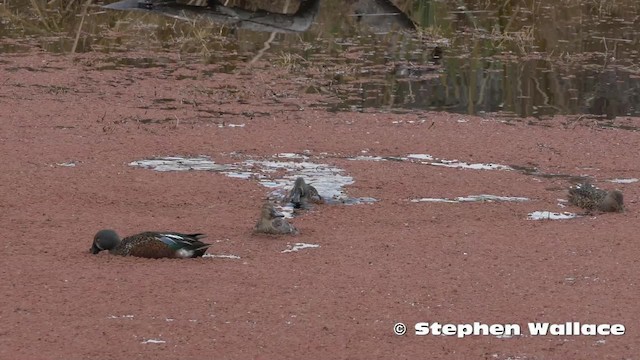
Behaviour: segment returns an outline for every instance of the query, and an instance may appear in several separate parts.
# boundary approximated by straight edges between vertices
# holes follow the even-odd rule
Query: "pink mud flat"
[[[186,62],[169,53],[162,67],[101,69],[105,60],[98,54],[64,57],[35,52],[4,57],[0,64],[1,198],[0,358],[5,359],[445,359],[630,359],[640,355],[638,183],[616,184],[604,181],[616,178],[640,178],[638,155],[640,136],[634,131],[598,128],[592,120],[556,116],[537,127],[528,121],[506,123],[495,118],[428,112],[393,114],[380,110],[357,113],[331,113],[314,106],[324,99],[304,93],[299,81],[287,80],[287,72],[264,64],[232,74],[218,73],[215,67]],[[356,183],[345,188],[349,196],[376,197],[377,203],[350,206],[322,205],[291,221],[302,231],[298,237],[253,236],[252,230],[268,190],[253,179],[242,180],[207,171],[159,172],[128,166],[132,161],[159,156],[209,156],[220,164],[249,159],[270,159],[274,154],[307,152],[316,161],[341,167]],[[349,161],[354,155],[405,156],[411,152],[467,162],[528,166],[549,174],[592,175],[601,188],[621,188],[625,197],[626,213],[586,216],[566,221],[530,221],[526,214],[538,210],[579,211],[558,206],[558,199],[566,199],[567,179],[535,177],[521,172],[458,169],[395,161]],[[124,236],[150,229],[207,233],[211,254],[240,256],[177,260],[154,260],[89,254],[92,237],[101,228],[114,228]],[[487,324],[519,324],[524,330],[521,336],[415,336],[415,323],[469,324],[477,321]],[[525,330],[528,322],[624,324],[625,336],[532,336]],[[482,194],[527,197],[532,201],[469,203],[410,202],[418,197],[450,198]],[[394,335],[393,327],[400,321],[410,328],[405,336]],[[617,118],[615,123],[640,127],[638,118]],[[321,245],[286,253],[296,243]]]

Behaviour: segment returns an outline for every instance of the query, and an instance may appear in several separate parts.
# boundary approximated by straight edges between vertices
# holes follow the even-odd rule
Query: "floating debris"
[[[300,154],[294,153],[279,153],[275,155],[272,157],[279,158],[298,159],[308,159],[308,156]]]
[[[536,211],[528,214],[528,220],[564,220],[576,218],[578,214],[568,212],[564,212],[560,213],[547,211]]]
[[[299,243],[295,243],[292,247],[292,245],[288,245],[289,249],[286,249],[280,252],[283,253],[295,252],[308,248],[317,248],[321,246],[318,244]]]
[[[350,205],[369,204],[377,202],[378,200],[372,197],[359,197],[355,198],[348,198],[337,200],[331,199],[327,199],[326,202],[329,203],[338,203],[346,205]]]
[[[241,259],[241,257],[236,255],[230,254],[205,254],[201,257],[206,258],[213,258],[232,259]]]
[[[76,165],[76,163],[74,162],[64,162],[62,163],[58,163],[54,164],[57,166],[64,167],[75,167]]]
[[[166,343],[166,341],[158,339],[148,339],[141,342],[143,344],[162,344]]]
[[[223,124],[218,124],[218,127],[221,128],[227,127],[231,128],[242,127],[240,128],[245,127],[245,125],[244,123],[240,124],[227,124],[221,123]]]
[[[112,319],[118,319],[125,318],[130,319],[134,318],[134,315],[123,315],[119,316],[111,315],[107,318]]]
[[[222,171],[235,169],[234,165],[229,165],[217,164],[208,157],[206,155],[193,158],[175,157],[162,157],[146,160],[135,161],[128,164],[130,166],[139,167],[162,172],[169,171],[189,171],[193,170],[206,171]]]
[[[489,163],[474,163],[470,164],[465,162],[461,162],[456,160],[452,161],[446,160],[440,160],[437,162],[432,162],[428,163],[429,165],[446,167],[455,168],[472,169],[477,170],[499,170],[510,171],[514,169],[509,166],[505,165]]]
[[[428,154],[409,154],[408,153],[407,158],[411,159],[428,160],[433,160],[434,158],[434,157]]]
[[[347,160],[358,161],[405,161],[416,162],[429,165],[456,168],[479,170],[496,170],[511,171],[516,169],[506,165],[489,163],[469,163],[456,160],[452,160],[438,159],[428,154],[409,154],[405,157],[397,157],[387,156],[383,157],[379,156],[361,155],[349,158]]]
[[[359,155],[354,157],[348,158],[348,160],[357,161],[386,161],[386,159],[382,157],[378,156]]]
[[[609,180],[608,181],[612,183],[627,184],[634,183],[639,181],[639,179],[635,178],[618,178]]]
[[[410,201],[415,203],[420,202],[436,202],[451,203],[474,202],[523,202],[531,200],[525,197],[517,197],[501,196],[485,194],[480,195],[471,195],[464,197],[457,197],[453,199],[441,198],[425,198],[411,199]]]
[[[457,203],[460,201],[443,198],[419,198],[417,199],[410,199],[410,201],[415,203],[422,202],[431,202],[450,203]]]
[[[394,124],[400,124],[404,123],[413,124],[423,124],[427,121],[424,119],[420,119],[422,120],[406,120],[408,121],[400,120],[395,120],[390,123]]]
[[[247,180],[253,178],[264,178],[265,176],[261,174],[257,174],[253,172],[243,171],[222,171],[222,173],[228,177]]]

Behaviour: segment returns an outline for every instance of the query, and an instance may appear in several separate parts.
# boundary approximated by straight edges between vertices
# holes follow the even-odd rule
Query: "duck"
[[[588,182],[583,182],[569,189],[569,195],[568,199],[570,204],[577,206],[590,211],[611,212],[624,212],[623,195],[620,190],[614,190],[606,191],[598,188]]]
[[[254,233],[259,233],[276,235],[287,234],[295,235],[299,233],[298,229],[287,221],[284,217],[284,215],[277,212],[270,201],[266,201],[261,209],[260,217],[254,229]]]
[[[315,187],[310,184],[307,184],[303,178],[304,177],[297,177],[294,183],[293,187],[287,197],[285,198],[286,202],[289,202],[293,204],[294,208],[299,209],[308,209],[311,203],[316,204],[320,204],[324,203],[324,200],[319,194]]]
[[[156,259],[161,258],[191,258],[202,257],[211,245],[200,241],[205,235],[200,233],[188,234],[184,234],[176,232],[144,232],[130,236],[121,239],[119,235],[113,230],[109,229],[104,229],[97,232],[94,238],[90,251],[93,254],[97,254],[102,251],[108,250],[110,254],[124,256],[131,256]]]

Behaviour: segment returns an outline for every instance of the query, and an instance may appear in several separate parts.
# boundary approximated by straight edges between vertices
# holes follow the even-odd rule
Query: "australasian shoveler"
[[[199,233],[193,234],[185,234],[173,232],[144,232],[121,239],[115,231],[106,229],[107,230],[100,230],[94,237],[93,243],[90,250],[92,254],[96,254],[104,250],[108,250],[111,254],[125,256],[132,256],[148,258],[193,258],[203,256],[210,244],[203,243],[199,240],[207,236]]]

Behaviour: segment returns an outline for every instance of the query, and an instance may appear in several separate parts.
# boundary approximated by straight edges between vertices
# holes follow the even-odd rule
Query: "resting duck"
[[[193,258],[203,256],[210,244],[203,243],[199,240],[207,235],[201,234],[184,234],[173,232],[145,232],[127,237],[122,240],[115,231],[106,229],[95,234],[90,253],[95,254],[108,249],[110,254],[125,256],[132,256],[148,258]]]
[[[591,211],[595,210],[603,212],[620,212],[624,211],[623,198],[622,192],[618,190],[607,191],[599,189],[588,182],[585,182],[569,189],[569,203],[574,205]]]
[[[298,177],[295,181],[292,189],[286,199],[287,202],[291,202],[295,208],[300,209],[298,208],[306,209],[310,207],[309,203],[320,204],[324,202],[324,201],[316,189],[316,188],[311,185],[306,183],[302,177]]]
[[[268,200],[263,206],[261,210],[261,214],[254,231],[257,233],[272,234],[278,235],[281,234],[290,234],[294,235],[298,234],[298,230],[292,225],[288,223],[284,216],[276,211],[271,203]]]

